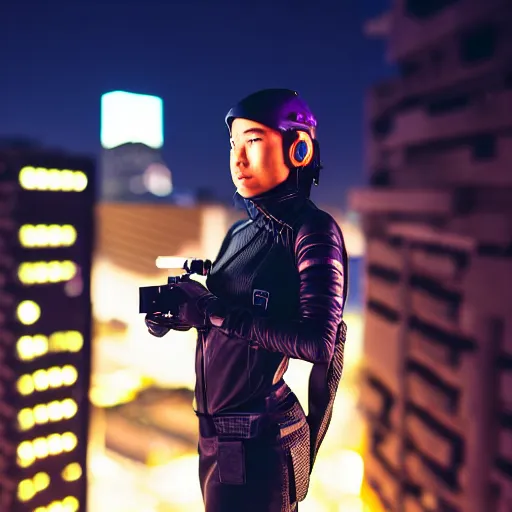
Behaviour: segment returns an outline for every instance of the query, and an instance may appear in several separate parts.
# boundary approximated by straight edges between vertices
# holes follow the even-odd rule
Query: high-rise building
[[[373,88],[367,102],[367,164],[370,188],[352,192],[351,206],[362,214],[367,243],[366,283],[365,372],[361,400],[369,425],[369,450],[366,461],[366,479],[379,496],[384,510],[400,511],[501,512],[512,510],[512,285],[512,8],[509,0],[396,0],[389,14],[372,25],[376,33],[389,27],[388,57],[399,67],[400,75]]]
[[[163,117],[163,100],[156,96],[120,91],[110,91],[101,97],[101,125],[100,136],[102,148],[100,194],[102,200],[114,202],[142,202],[163,200],[168,203],[173,187],[171,172],[164,161],[161,152],[164,142]]]
[[[0,492],[0,510],[14,512],[59,510],[69,512],[86,511],[86,461],[89,415],[88,396],[90,372],[91,305],[90,282],[93,241],[94,165],[90,159],[60,153],[22,147],[15,149],[4,148],[0,152]]]

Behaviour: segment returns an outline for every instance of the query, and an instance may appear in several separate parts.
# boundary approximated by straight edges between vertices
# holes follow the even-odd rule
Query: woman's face
[[[289,174],[289,170],[284,161],[282,136],[279,132],[256,122],[240,118],[236,118],[232,124],[230,162],[231,176],[238,193],[245,198],[253,197],[272,189],[286,180]]]

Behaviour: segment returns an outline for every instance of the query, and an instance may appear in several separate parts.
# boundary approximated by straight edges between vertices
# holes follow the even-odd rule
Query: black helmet
[[[225,118],[226,123],[230,131],[232,123],[235,118],[245,118],[262,124],[269,127],[283,132],[300,130],[305,131],[314,139],[317,125],[317,120],[308,106],[299,96],[297,92],[289,89],[265,89],[252,94],[242,100],[229,111]]]

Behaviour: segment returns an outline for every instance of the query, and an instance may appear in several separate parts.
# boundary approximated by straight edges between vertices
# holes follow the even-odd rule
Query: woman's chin
[[[239,185],[237,188],[237,191],[240,196],[247,199],[251,197],[256,196],[260,193],[259,190],[255,190],[254,188],[251,188]]]

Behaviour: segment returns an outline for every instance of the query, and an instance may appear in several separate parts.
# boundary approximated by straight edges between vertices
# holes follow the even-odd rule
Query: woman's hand
[[[173,286],[173,290],[182,295],[177,297],[179,307],[177,318],[179,322],[198,329],[204,328],[210,326],[207,313],[207,306],[213,302],[218,300],[208,289],[198,282],[193,280],[186,280],[180,282]]]
[[[145,323],[148,328],[149,333],[156,337],[162,337],[167,334],[171,330],[186,331],[192,328],[188,325],[180,323],[177,319],[171,317],[165,316],[161,313],[148,313],[145,318]]]

